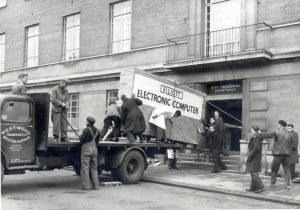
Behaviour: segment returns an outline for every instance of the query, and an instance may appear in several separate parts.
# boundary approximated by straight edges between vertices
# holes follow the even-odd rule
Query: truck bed
[[[171,148],[178,149],[182,148],[182,146],[178,144],[174,144],[156,143],[149,143],[145,142],[145,143],[136,142],[130,143],[125,140],[125,142],[122,138],[119,142],[107,141],[101,141],[98,143],[98,147],[108,147],[106,148],[115,147],[125,148],[128,147],[139,147],[147,149],[148,148]],[[52,143],[48,143],[48,147],[53,148],[73,148],[80,147],[80,144],[78,139],[74,138],[75,139],[70,139],[70,142]]]

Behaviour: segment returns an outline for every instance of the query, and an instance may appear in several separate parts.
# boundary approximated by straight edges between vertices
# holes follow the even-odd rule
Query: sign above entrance
[[[218,83],[208,84],[208,94],[212,95],[223,94],[238,94],[242,93],[242,83],[239,81],[235,81],[233,82],[222,82]]]

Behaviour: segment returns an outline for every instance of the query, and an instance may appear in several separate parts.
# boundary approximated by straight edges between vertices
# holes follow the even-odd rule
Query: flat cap
[[[90,123],[93,124],[95,123],[95,119],[93,117],[89,116],[88,116],[86,120]]]
[[[70,83],[70,80],[68,78],[64,78],[60,80],[63,81],[68,84]]]

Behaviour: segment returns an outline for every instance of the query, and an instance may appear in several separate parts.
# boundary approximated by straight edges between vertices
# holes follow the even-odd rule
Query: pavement
[[[236,196],[247,198],[284,204],[294,205],[300,207],[300,183],[292,183],[292,189],[290,190],[286,189],[284,178],[278,177],[275,187],[269,188],[270,181],[270,176],[261,176],[262,180],[266,187],[266,191],[260,193],[248,192],[245,190],[250,188],[251,179],[250,174],[241,174],[229,173],[225,171],[216,174],[212,173],[208,170],[204,170],[186,167],[181,167],[177,169],[169,169],[164,165],[162,166],[149,166],[144,175],[143,181],[148,182],[192,189],[197,190]]]

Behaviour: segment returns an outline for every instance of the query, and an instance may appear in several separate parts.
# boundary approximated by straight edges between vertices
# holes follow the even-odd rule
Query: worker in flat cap
[[[92,188],[92,189],[97,190],[99,189],[99,184],[97,166],[97,160],[98,152],[97,145],[99,141],[100,133],[96,127],[94,126],[95,120],[92,116],[88,116],[86,120],[86,126],[88,126],[84,129],[80,138],[81,148],[81,188],[84,190],[88,190]],[[91,182],[92,186],[89,186]]]
[[[68,129],[67,114],[69,106],[69,96],[68,92],[67,87],[70,82],[68,78],[64,78],[62,79],[61,79],[59,84],[51,90],[50,94],[50,98],[52,105],[51,114],[51,118],[53,125],[53,134],[54,138],[53,141],[54,143],[58,143],[61,141],[68,142],[68,136],[67,131]]]

